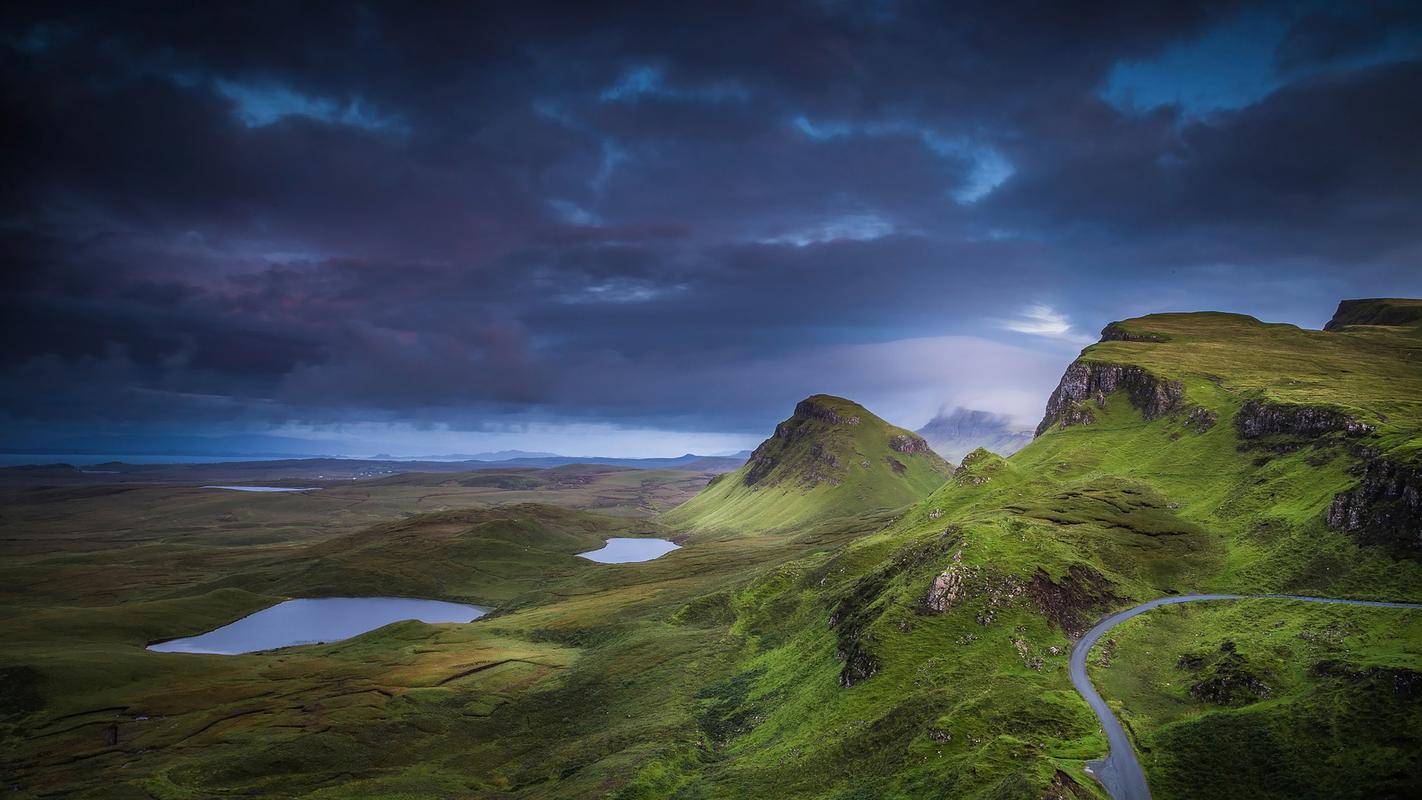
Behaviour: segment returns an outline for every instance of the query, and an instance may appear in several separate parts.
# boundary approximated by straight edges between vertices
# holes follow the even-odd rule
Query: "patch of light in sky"
[[[1099,92],[1103,98],[1125,112],[1146,111],[1166,105],[1178,105],[1190,116],[1237,109],[1253,104],[1291,81],[1336,71],[1359,68],[1414,58],[1422,46],[1422,35],[1415,31],[1397,30],[1372,51],[1281,73],[1274,55],[1290,29],[1289,17],[1253,11],[1239,14],[1190,41],[1179,42],[1150,57],[1116,63]],[[1293,11],[1297,15],[1328,4],[1318,3]]]
[[[389,454],[399,456],[437,455],[453,453],[472,453],[510,449],[549,452],[570,456],[596,456],[630,458],[674,457],[689,453],[705,455],[729,453],[754,447],[764,437],[751,435],[627,428],[601,424],[561,424],[533,423],[485,431],[459,431],[444,425],[423,428],[404,423],[361,422],[315,426],[291,423],[271,432],[276,435],[318,443],[339,443],[347,455]]]

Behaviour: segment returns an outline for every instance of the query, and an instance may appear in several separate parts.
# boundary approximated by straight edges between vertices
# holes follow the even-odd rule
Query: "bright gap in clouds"
[[[1087,344],[1095,342],[1095,338],[1075,332],[1068,317],[1046,304],[1032,304],[1021,309],[1016,317],[1001,321],[1001,327],[1009,331],[1076,343]]]
[[[688,454],[709,455],[727,454],[755,447],[763,437],[742,434],[629,428],[614,425],[569,423],[530,423],[483,431],[461,431],[446,425],[423,427],[400,423],[360,422],[317,426],[290,424],[270,432],[279,436],[311,443],[312,452],[334,452],[349,456],[368,456],[379,453],[403,457],[489,452],[512,449],[544,452],[573,457],[659,458]]]

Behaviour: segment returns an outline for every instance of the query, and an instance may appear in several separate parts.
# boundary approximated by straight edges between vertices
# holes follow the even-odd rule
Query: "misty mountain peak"
[[[1015,424],[1010,417],[982,410],[958,407],[949,412],[942,412],[918,430],[935,452],[950,461],[957,462],[976,449],[983,448],[1004,456],[1014,453],[1032,440],[1032,431]]]

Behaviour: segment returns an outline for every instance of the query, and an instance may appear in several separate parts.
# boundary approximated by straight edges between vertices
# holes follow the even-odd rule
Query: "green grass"
[[[1109,667],[1092,666],[1092,677],[1106,697],[1111,698],[1136,738],[1154,795],[1161,798],[1362,798],[1407,796],[1422,784],[1422,612],[1414,610],[1325,606],[1278,600],[1253,600],[1235,603],[1199,604],[1161,608],[1128,622],[1112,633],[1114,651]],[[1207,702],[1190,690],[1211,675],[1210,668],[1191,669],[1191,659],[1218,660],[1222,645],[1234,651],[1246,671],[1259,677],[1267,690]]]
[[[748,532],[784,529],[839,516],[849,516],[866,511],[897,508],[921,499],[942,484],[949,475],[949,466],[913,432],[891,425],[850,400],[818,394],[802,402],[842,421],[835,422],[798,413],[779,425],[776,435],[761,445],[744,468],[716,477],[706,490],[665,516],[666,523],[690,530],[725,530]],[[896,439],[923,445],[923,452],[904,452],[891,446]]]
[[[3,656],[3,770],[18,797],[77,797],[858,798],[1103,796],[1080,767],[1106,750],[1094,716],[1071,688],[1066,667],[1072,631],[1113,609],[1176,591],[1283,592],[1422,601],[1422,567],[1327,527],[1324,513],[1335,495],[1352,487],[1363,455],[1406,460],[1422,452],[1418,326],[1359,325],[1326,334],[1219,314],[1157,315],[1121,324],[1151,341],[1108,341],[1087,349],[1084,359],[1137,365],[1184,388],[1178,413],[1146,421],[1122,392],[1093,408],[1094,424],[1052,429],[1009,459],[979,454],[957,472],[889,447],[899,431],[844,400],[820,398],[839,419],[798,420],[761,453],[774,457],[749,486],[750,468],[721,477],[694,500],[654,519],[647,514],[686,488],[681,477],[546,471],[464,476],[403,476],[301,496],[224,495],[155,487],[14,494],[3,512]],[[1381,795],[1415,775],[1415,707],[1398,703],[1373,668],[1422,670],[1417,624],[1378,612],[1271,604],[1151,613],[1120,629],[1113,665],[1096,673],[1146,747],[1148,772],[1159,796],[1268,796],[1261,776],[1285,768],[1294,794],[1365,787]],[[205,630],[285,597],[334,592],[414,595],[495,604],[499,612],[468,626],[399,623],[344,642],[228,658],[146,652],[147,640]],[[1239,439],[1233,417],[1253,398],[1341,409],[1377,427],[1368,437]],[[1202,708],[1180,692],[1179,655],[1199,656],[1205,678],[1237,669],[1219,645],[1237,630],[1237,650],[1278,695],[1228,708]],[[610,535],[675,536],[684,548],[644,564],[596,565],[572,556]],[[924,599],[940,575],[956,590],[944,613],[928,610]],[[1321,659],[1349,665],[1342,678],[1309,671]],[[1207,786],[1192,764],[1247,764],[1248,770],[1211,769]],[[1195,407],[1216,415],[1212,428],[1190,423]]]

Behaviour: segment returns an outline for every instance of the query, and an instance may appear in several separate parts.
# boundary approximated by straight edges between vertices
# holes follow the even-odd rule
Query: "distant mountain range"
[[[516,449],[470,454],[459,453],[440,455],[398,456],[383,453],[373,456],[368,460],[419,461],[503,461],[528,458],[563,458],[559,454],[550,452],[517,450]]]
[[[102,483],[140,481],[163,482],[210,481],[335,480],[361,479],[413,472],[451,473],[498,470],[540,469],[580,464],[637,469],[670,470],[719,474],[740,468],[750,455],[750,451],[743,451],[727,456],[707,456],[690,453],[670,458],[637,458],[536,456],[491,460],[472,458],[461,460],[415,460],[384,458],[363,459],[326,457],[198,463],[134,463],[117,460],[99,463],[70,464],[60,458],[39,460],[31,464],[0,468],[0,483]]]
[[[1034,431],[1014,424],[1009,417],[980,410],[967,409],[959,407],[948,413],[941,413],[916,432],[927,440],[934,451],[951,462],[960,462],[967,454],[980,447],[1003,456],[1011,455],[1032,441]]]
[[[677,457],[661,458],[572,457],[555,455],[518,457],[499,460],[487,459],[470,459],[479,465],[473,466],[466,462],[446,462],[460,464],[464,470],[513,467],[544,468],[578,464],[587,464],[628,467],[642,469],[672,469],[711,472],[726,472],[739,468],[751,456],[751,451],[741,451],[729,456],[707,456],[688,453]],[[431,462],[418,462],[426,465]]]

